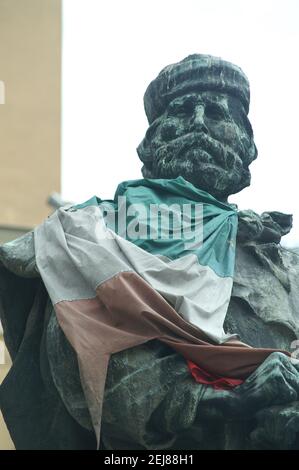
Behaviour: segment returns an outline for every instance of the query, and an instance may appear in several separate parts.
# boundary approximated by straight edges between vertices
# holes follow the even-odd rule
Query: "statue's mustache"
[[[175,157],[184,158],[187,153],[195,159],[196,157],[200,158],[201,154],[205,156],[205,161],[210,160],[210,163],[217,163],[224,167],[229,169],[235,166],[235,165],[242,166],[242,162],[245,152],[244,146],[239,142],[235,141],[235,148],[233,149],[229,146],[216,140],[206,133],[191,132],[175,138],[168,142],[158,145],[156,149],[156,155],[159,165],[160,160],[167,158],[167,161]]]

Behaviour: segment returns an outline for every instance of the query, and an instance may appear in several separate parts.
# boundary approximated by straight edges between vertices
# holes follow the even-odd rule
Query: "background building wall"
[[[47,204],[47,199],[52,191],[60,192],[60,131],[61,35],[61,0],[0,0],[0,83],[4,84],[5,103],[0,105],[0,244],[18,237],[42,221],[52,210]],[[14,448],[0,413],[0,450]],[[5,350],[5,363],[0,365],[0,383],[9,370],[10,360]],[[0,330],[0,347],[3,342],[3,337]]]
[[[5,84],[5,103],[0,106],[0,157],[1,161],[0,184],[0,224],[30,227],[41,222],[50,213],[46,201],[49,194],[53,191],[60,192],[60,108],[61,28],[61,0],[0,0],[0,80]]]

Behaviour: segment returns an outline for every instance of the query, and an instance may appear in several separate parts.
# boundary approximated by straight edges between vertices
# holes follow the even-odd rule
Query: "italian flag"
[[[83,204],[59,209],[34,231],[37,267],[53,303],[60,326],[77,354],[82,385],[98,441],[100,436],[101,413],[107,369],[110,355],[154,339],[159,339],[185,357],[192,374],[197,381],[224,388],[240,384],[275,350],[250,347],[240,342],[236,335],[224,333],[223,325],[232,291],[238,214],[232,205],[223,203],[179,177],[175,179],[142,179],[123,182],[118,187],[113,200],[104,200],[94,197]]]

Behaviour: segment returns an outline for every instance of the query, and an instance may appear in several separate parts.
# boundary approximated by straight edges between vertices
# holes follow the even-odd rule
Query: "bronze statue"
[[[215,390],[193,380],[182,357],[164,344],[154,341],[115,354],[110,361],[104,399],[101,445],[103,449],[230,449],[299,448],[299,366],[280,353],[274,353],[241,385],[234,390]],[[143,163],[142,173],[145,178],[175,178],[180,176],[226,204],[228,196],[237,193],[250,184],[250,163],[258,156],[248,116],[250,96],[248,79],[240,68],[217,57],[194,54],[179,62],[165,67],[147,89],[143,101],[150,126],[137,151]],[[14,361],[10,375],[1,387],[0,398],[4,416],[17,448],[95,448],[95,439],[80,380],[75,354],[61,331],[51,304],[36,269],[32,233],[1,248],[2,319],[8,347]],[[291,229],[292,219],[290,215],[272,212],[259,215],[250,210],[239,212],[238,239],[233,291],[225,323],[227,333],[237,333],[242,341],[254,347],[284,349],[293,352],[299,324],[299,301],[297,291],[299,280],[298,256],[280,246],[280,238]],[[18,295],[8,308],[8,303],[16,291]],[[26,376],[25,393],[19,393]],[[19,405],[14,416],[13,408],[18,400]],[[35,419],[39,432],[31,424]]]
[[[181,175],[196,186],[207,191],[218,199],[226,200],[229,195],[238,192],[250,184],[249,164],[257,157],[251,126],[247,116],[249,108],[249,84],[246,77],[240,68],[214,57],[194,54],[176,64],[166,67],[148,87],[144,97],[145,110],[150,124],[145,137],[137,150],[140,158],[144,164],[142,171],[144,177],[157,178],[174,178]]]

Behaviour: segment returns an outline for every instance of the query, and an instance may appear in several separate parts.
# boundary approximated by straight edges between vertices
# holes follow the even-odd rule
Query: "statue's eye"
[[[158,119],[154,121],[147,130],[146,133],[146,139],[151,140],[155,134],[155,133],[157,129],[160,124],[160,119],[159,121]]]
[[[193,100],[184,100],[186,101],[175,103],[173,103],[169,108],[169,115],[177,117],[185,117],[193,114],[194,108],[194,104]]]
[[[218,105],[214,104],[207,104],[205,108],[205,116],[210,119],[217,120],[223,119],[225,117],[225,113],[222,107]]]

